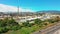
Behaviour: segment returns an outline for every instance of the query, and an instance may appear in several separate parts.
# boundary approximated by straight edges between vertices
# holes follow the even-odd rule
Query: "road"
[[[26,22],[28,20],[29,21],[37,19],[45,20],[46,19],[50,19],[50,17],[46,16],[42,16],[44,17],[41,16],[37,17],[32,18],[31,16],[31,18],[25,17],[20,19],[20,18],[15,20],[18,22]]]
[[[27,20],[30,21],[38,18],[39,19],[43,18],[41,17],[36,17],[32,18],[26,18],[18,19],[15,21],[20,22],[26,22]]]
[[[56,25],[49,27],[40,31],[35,32],[32,34],[55,34],[53,33],[60,29],[60,23],[59,21]]]

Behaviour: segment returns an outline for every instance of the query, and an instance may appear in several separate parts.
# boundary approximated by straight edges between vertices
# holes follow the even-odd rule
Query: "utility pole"
[[[18,0],[17,4],[18,2],[18,5],[17,7],[18,9],[17,9],[18,15],[17,15],[19,19],[19,4],[19,0]]]

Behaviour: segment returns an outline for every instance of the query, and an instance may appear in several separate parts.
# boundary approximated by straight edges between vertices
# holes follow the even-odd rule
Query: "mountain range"
[[[43,11],[31,12],[0,12],[0,16],[1,14],[6,15],[10,15],[14,16],[18,15],[22,16],[26,16],[30,15],[31,16],[35,15],[39,15],[47,13],[52,14],[60,14],[60,11],[54,10],[49,10],[47,11]]]

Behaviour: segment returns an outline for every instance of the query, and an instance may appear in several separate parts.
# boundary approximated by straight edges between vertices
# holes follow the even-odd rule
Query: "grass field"
[[[31,27],[24,27],[16,31],[9,31],[6,33],[4,34],[30,34],[36,31],[43,29],[43,28],[44,27],[46,27],[44,29],[49,26],[54,25],[52,24],[48,25],[45,26],[47,27],[44,26],[42,27],[39,27],[39,25],[35,25]]]
[[[31,27],[24,27],[16,31],[9,31],[6,33],[4,34],[31,34],[31,33],[36,31],[42,29],[42,26],[40,29],[39,25],[35,25]]]

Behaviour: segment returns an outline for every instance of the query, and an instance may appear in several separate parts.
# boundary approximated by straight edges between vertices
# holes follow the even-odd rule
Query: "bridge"
[[[42,30],[32,33],[34,34],[60,34],[59,31],[60,33],[60,22],[57,22],[56,25],[52,26]]]

